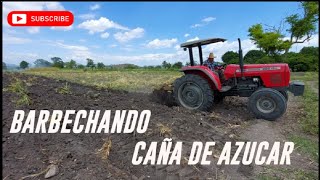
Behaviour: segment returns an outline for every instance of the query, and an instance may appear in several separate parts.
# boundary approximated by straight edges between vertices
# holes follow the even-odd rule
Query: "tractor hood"
[[[260,77],[266,87],[287,87],[289,86],[290,76],[290,72],[288,64],[282,63],[279,63],[275,64],[248,64],[244,65],[244,77]],[[235,77],[241,77],[241,73],[240,66],[236,64],[231,64],[226,67],[225,71],[225,75],[227,79]]]

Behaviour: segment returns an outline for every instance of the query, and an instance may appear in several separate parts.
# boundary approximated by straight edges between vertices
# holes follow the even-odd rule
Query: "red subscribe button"
[[[69,26],[73,24],[74,18],[73,14],[71,12],[67,11],[13,11],[8,14],[7,19],[8,23],[12,26]]]

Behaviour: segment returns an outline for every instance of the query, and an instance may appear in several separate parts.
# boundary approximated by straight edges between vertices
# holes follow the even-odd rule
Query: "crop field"
[[[188,179],[215,179],[318,179],[318,140],[319,127],[318,112],[318,98],[319,78],[317,73],[310,72],[304,73],[293,73],[291,79],[305,82],[306,88],[304,96],[298,98],[289,93],[288,107],[285,114],[277,120],[272,122],[254,118],[247,108],[247,98],[235,97],[228,97],[220,104],[215,105],[212,112],[201,112],[188,110],[177,106],[168,106],[158,103],[152,95],[153,90],[173,81],[183,73],[177,71],[155,70],[111,70],[107,71],[87,70],[63,70],[52,68],[30,69],[19,73],[9,72],[4,72],[3,77],[3,111],[3,152],[2,156],[4,164],[3,171],[3,179],[43,179],[48,168],[53,165],[59,167],[59,172],[52,179]],[[9,133],[13,114],[15,109],[21,109],[27,111],[32,109],[65,110],[71,109],[78,110],[102,110],[135,109],[139,111],[146,109],[151,110],[152,114],[147,132],[142,134],[74,133],[66,134],[35,134]],[[132,165],[131,160],[135,144],[139,141],[151,141],[162,142],[165,137],[171,138],[175,141],[184,141],[186,149],[190,149],[192,141],[215,141],[216,145],[210,160],[215,163],[208,165],[188,165],[184,162],[180,165],[163,165],[159,166],[143,165]],[[219,166],[215,165],[223,144],[228,141],[268,141],[271,145],[276,141],[295,141],[295,149],[291,156],[291,165],[274,166],[260,165]],[[187,151],[182,153],[182,160],[188,157]],[[142,157],[147,152],[142,152]]]
[[[123,70],[110,70],[106,71],[90,70],[85,71],[83,70],[61,70],[54,68],[42,68],[40,69],[32,69],[25,71],[25,73],[34,75],[38,75],[52,78],[59,79],[91,86],[100,87],[116,90],[123,90],[131,92],[152,92],[153,89],[158,88],[162,85],[166,83],[170,83],[183,74],[179,71],[167,70],[147,70],[143,69]]]

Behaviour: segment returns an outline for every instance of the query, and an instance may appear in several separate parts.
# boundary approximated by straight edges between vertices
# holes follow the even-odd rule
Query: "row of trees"
[[[319,63],[319,47],[304,47],[298,53],[290,52],[283,54],[279,54],[271,56],[265,52],[261,50],[251,50],[244,55],[244,64],[257,64],[280,63],[287,63],[293,71],[318,71]],[[93,69],[110,69],[114,68],[135,69],[139,68],[152,69],[180,69],[184,64],[181,62],[177,62],[172,64],[164,60],[161,65],[153,66],[147,66],[141,67],[131,64],[125,64],[114,66],[105,66],[103,62],[94,63],[94,60],[87,58],[87,65],[78,64],[75,60],[71,60],[65,63],[60,57],[54,57],[50,59],[52,62],[42,59],[37,59],[34,63],[34,67],[54,67],[72,69],[82,69],[86,68]],[[239,55],[237,52],[229,51],[222,56],[223,63],[228,64],[239,64]],[[29,67],[29,63],[25,61],[21,61],[19,66],[21,69],[25,69]],[[6,65],[3,61],[3,69],[6,69]],[[190,65],[188,61],[185,66]]]
[[[244,63],[247,64],[257,64],[280,63],[287,63],[292,70],[293,71],[318,71],[319,63],[319,47],[305,47],[301,49],[299,53],[291,52],[290,52],[283,54],[279,54],[271,56],[266,53],[266,52],[259,50],[252,50],[247,53],[244,57]],[[239,62],[239,55],[237,52],[229,51],[222,56],[222,61],[227,64],[238,64]]]
[[[135,69],[139,68],[154,69],[178,69],[182,67],[184,63],[180,62],[177,62],[172,64],[163,60],[162,65],[152,66],[148,66],[140,67],[136,65],[130,64],[123,64],[119,65],[107,66],[103,63],[102,62],[94,63],[94,60],[87,58],[87,63],[86,65],[78,64],[75,60],[71,60],[67,62],[65,62],[59,57],[52,57],[51,60],[52,62],[42,59],[37,59],[34,63],[34,67],[38,68],[43,67],[53,67],[71,69],[83,69],[87,68],[92,69],[106,69],[106,68],[110,69],[114,68]],[[30,64],[26,61],[21,61],[19,65],[20,70],[21,69],[25,69],[30,67]],[[7,69],[7,65],[3,62],[3,69]]]

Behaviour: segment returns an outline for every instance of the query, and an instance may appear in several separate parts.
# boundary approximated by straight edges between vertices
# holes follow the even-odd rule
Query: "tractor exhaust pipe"
[[[244,77],[243,73],[244,69],[243,64],[244,66],[243,61],[243,56],[242,51],[240,38],[238,38],[239,46],[239,62],[241,74],[242,80]]]

